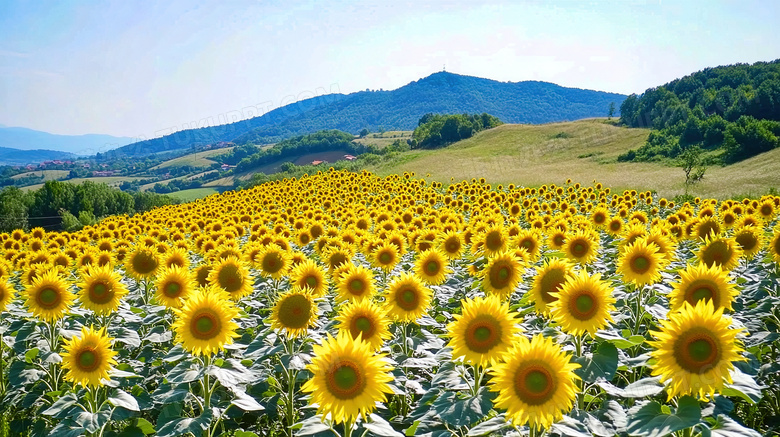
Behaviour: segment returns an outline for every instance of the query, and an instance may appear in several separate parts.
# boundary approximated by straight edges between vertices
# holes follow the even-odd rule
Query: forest
[[[648,127],[653,129],[646,143],[638,149],[630,151],[618,157],[619,161],[646,161],[676,158],[689,148],[698,147],[706,151],[712,151],[717,160],[725,164],[736,162],[780,146],[780,59],[770,62],[760,62],[753,64],[738,64],[705,69],[655,88],[648,89],[642,96],[633,94],[624,100],[620,107],[620,123],[630,127]]]

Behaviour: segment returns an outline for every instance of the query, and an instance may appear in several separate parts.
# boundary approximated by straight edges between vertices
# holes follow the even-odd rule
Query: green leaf
[[[594,383],[599,378],[603,378],[610,382],[614,376],[618,367],[618,354],[616,346],[608,342],[604,342],[599,345],[596,353],[574,358],[574,361],[580,364],[580,368],[575,370],[575,373],[588,383]]]
[[[467,435],[469,437],[478,437],[487,435],[501,430],[505,428],[510,428],[511,426],[503,415],[501,415],[489,419],[477,425],[470,429]]]
[[[371,433],[372,435],[376,435],[384,437],[404,437],[404,434],[401,433],[392,428],[392,427],[389,423],[379,416],[375,414],[369,414],[371,421],[363,424],[363,427]]]
[[[756,382],[754,378],[735,367],[731,374],[733,383],[724,385],[726,386],[721,391],[722,395],[739,397],[750,403],[756,403],[760,401],[762,397],[762,387]]]
[[[130,348],[136,348],[141,346],[141,340],[137,331],[124,327],[113,327],[109,330],[113,338],[114,337],[115,341],[123,343]]]
[[[145,435],[154,434],[156,431],[152,423],[143,418],[139,418],[138,420],[137,418],[136,426],[138,426],[142,431]]]
[[[49,408],[42,412],[43,415],[51,416],[59,419],[67,417],[69,412],[73,406],[78,403],[78,398],[74,392],[70,392],[60,398],[52,405]]]
[[[152,395],[152,398],[157,402],[164,404],[179,402],[185,399],[190,392],[187,384],[172,385],[170,384],[161,384]]]
[[[567,437],[592,437],[592,435],[588,428],[582,419],[586,416],[586,413],[580,412],[581,413],[580,417],[574,417],[575,411],[570,415],[564,415],[561,420],[552,425],[552,429]]]
[[[492,408],[492,400],[496,393],[489,392],[487,388],[481,387],[476,397],[469,397],[462,399],[452,392],[447,392],[436,400],[433,405],[434,410],[447,424],[455,426],[466,426],[475,423],[485,416]]]
[[[745,427],[726,415],[718,415],[716,424],[711,427],[711,435],[719,437],[761,437],[760,433],[752,429]]]
[[[647,437],[662,437],[677,431],[695,426],[701,421],[701,409],[697,400],[690,396],[684,396],[679,399],[677,411],[674,413],[665,413],[662,405],[655,401],[649,402],[630,409],[628,414],[629,418],[627,428],[627,432],[632,435],[637,435]]]
[[[234,433],[234,437],[257,437],[259,436],[255,433],[246,431],[237,431]]]
[[[232,387],[231,390],[234,393],[235,397],[231,403],[241,409],[245,411],[260,411],[266,409],[252,397],[242,390],[236,387]]]
[[[94,433],[108,422],[110,418],[110,411],[102,410],[96,413],[92,413],[87,411],[80,411],[74,418],[75,422],[77,423],[90,433]]]
[[[171,420],[161,426],[157,435],[159,437],[177,437],[187,433],[191,433],[197,436],[209,426],[213,417],[211,410],[206,410],[198,418],[180,418]]]
[[[637,345],[642,344],[646,339],[640,335],[630,335],[627,339],[615,330],[602,330],[595,333],[597,338],[602,339],[613,344],[618,348],[623,349],[627,349]]]
[[[657,395],[663,391],[664,387],[660,382],[660,377],[648,377],[630,384],[623,389],[623,397],[634,398],[648,397]]]
[[[198,365],[191,360],[185,360],[180,363],[171,370],[165,377],[171,384],[179,384],[191,382],[200,379],[204,373],[204,369],[199,365]]]
[[[32,348],[25,353],[25,361],[28,363],[32,363],[34,359],[38,356],[39,350],[38,348]]]
[[[324,432],[330,430],[330,427],[322,422],[321,416],[317,415],[306,419],[293,425],[291,428],[298,430],[294,434],[297,436],[302,436],[313,435]]]
[[[113,396],[109,397],[108,400],[110,403],[116,407],[121,407],[131,411],[140,411],[140,409],[137,400],[130,394],[120,389],[115,389]]]

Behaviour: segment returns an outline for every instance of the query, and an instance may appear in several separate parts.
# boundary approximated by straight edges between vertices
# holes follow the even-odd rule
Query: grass
[[[214,188],[197,188],[168,193],[167,195],[180,200],[184,202],[188,202],[203,198],[208,196],[220,192]]]
[[[44,181],[55,180],[65,177],[69,174],[69,170],[41,170],[39,171],[34,171],[23,173],[18,174],[10,177],[13,179],[18,179],[31,176],[35,176],[40,177],[42,174],[44,177]]]
[[[354,142],[366,145],[374,144],[377,148],[381,149],[391,144],[397,140],[405,141],[411,137],[413,131],[389,131],[382,133],[372,133],[363,138],[355,138]]]
[[[233,149],[233,147],[228,147],[226,148],[200,151],[165,161],[151,169],[152,170],[165,169],[163,168],[189,166],[199,168],[204,168],[209,167],[216,162],[207,158],[218,156],[227,153]]]
[[[631,129],[615,126],[601,119],[589,119],[580,121],[539,125],[503,125],[438,150],[416,150],[401,154],[397,160],[367,168],[381,175],[411,171],[442,183],[484,177],[491,183],[515,184],[526,186],[538,186],[544,184],[563,184],[568,178],[589,185],[595,180],[617,190],[629,189],[652,190],[667,198],[684,193],[684,175],[682,169],[663,163],[617,163],[617,156],[630,149],[636,149],[645,142],[650,131],[646,129]],[[780,148],[730,166],[708,168],[703,181],[693,187],[689,193],[696,196],[724,199],[743,193],[766,193],[771,188],[780,188]]]
[[[133,181],[141,178],[140,177],[122,176],[117,176],[113,177],[102,177],[80,178],[76,178],[63,181],[64,182],[75,184],[81,184],[82,182],[89,181],[96,183],[105,183],[110,186],[116,187],[120,185],[123,181]],[[20,189],[27,191],[40,189],[44,184],[36,184],[28,186],[22,187]]]

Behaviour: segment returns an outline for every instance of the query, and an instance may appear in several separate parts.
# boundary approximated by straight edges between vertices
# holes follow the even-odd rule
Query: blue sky
[[[780,41],[773,26],[780,18],[780,1],[683,1],[631,0],[607,2],[547,1],[482,2],[478,1],[351,2],[233,1],[47,1],[3,0],[0,4],[0,123],[64,134],[100,133],[149,139],[179,129],[243,118],[299,99],[329,92],[347,93],[367,89],[393,89],[440,70],[506,81],[541,80],[567,86],[625,93],[641,91],[706,67],[743,62],[768,61],[780,57]]]

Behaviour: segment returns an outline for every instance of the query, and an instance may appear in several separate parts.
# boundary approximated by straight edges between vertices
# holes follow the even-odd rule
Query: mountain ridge
[[[47,150],[85,156],[93,155],[98,152],[112,149],[132,143],[135,139],[127,137],[119,137],[102,134],[62,135],[21,127],[9,127],[0,125],[0,147],[21,150]]]
[[[489,113],[508,123],[544,123],[607,115],[608,106],[613,101],[618,108],[627,95],[564,87],[547,82],[534,81],[504,82],[446,72],[437,72],[393,90],[363,91],[347,94],[329,94],[293,103],[253,118],[224,125],[185,130],[161,137],[130,144],[109,152],[109,156],[125,155],[136,156],[167,150],[173,150],[227,141],[243,144],[249,142],[260,144],[277,142],[283,139],[324,129],[337,129],[356,134],[364,128],[371,130],[412,130],[425,113]]]

